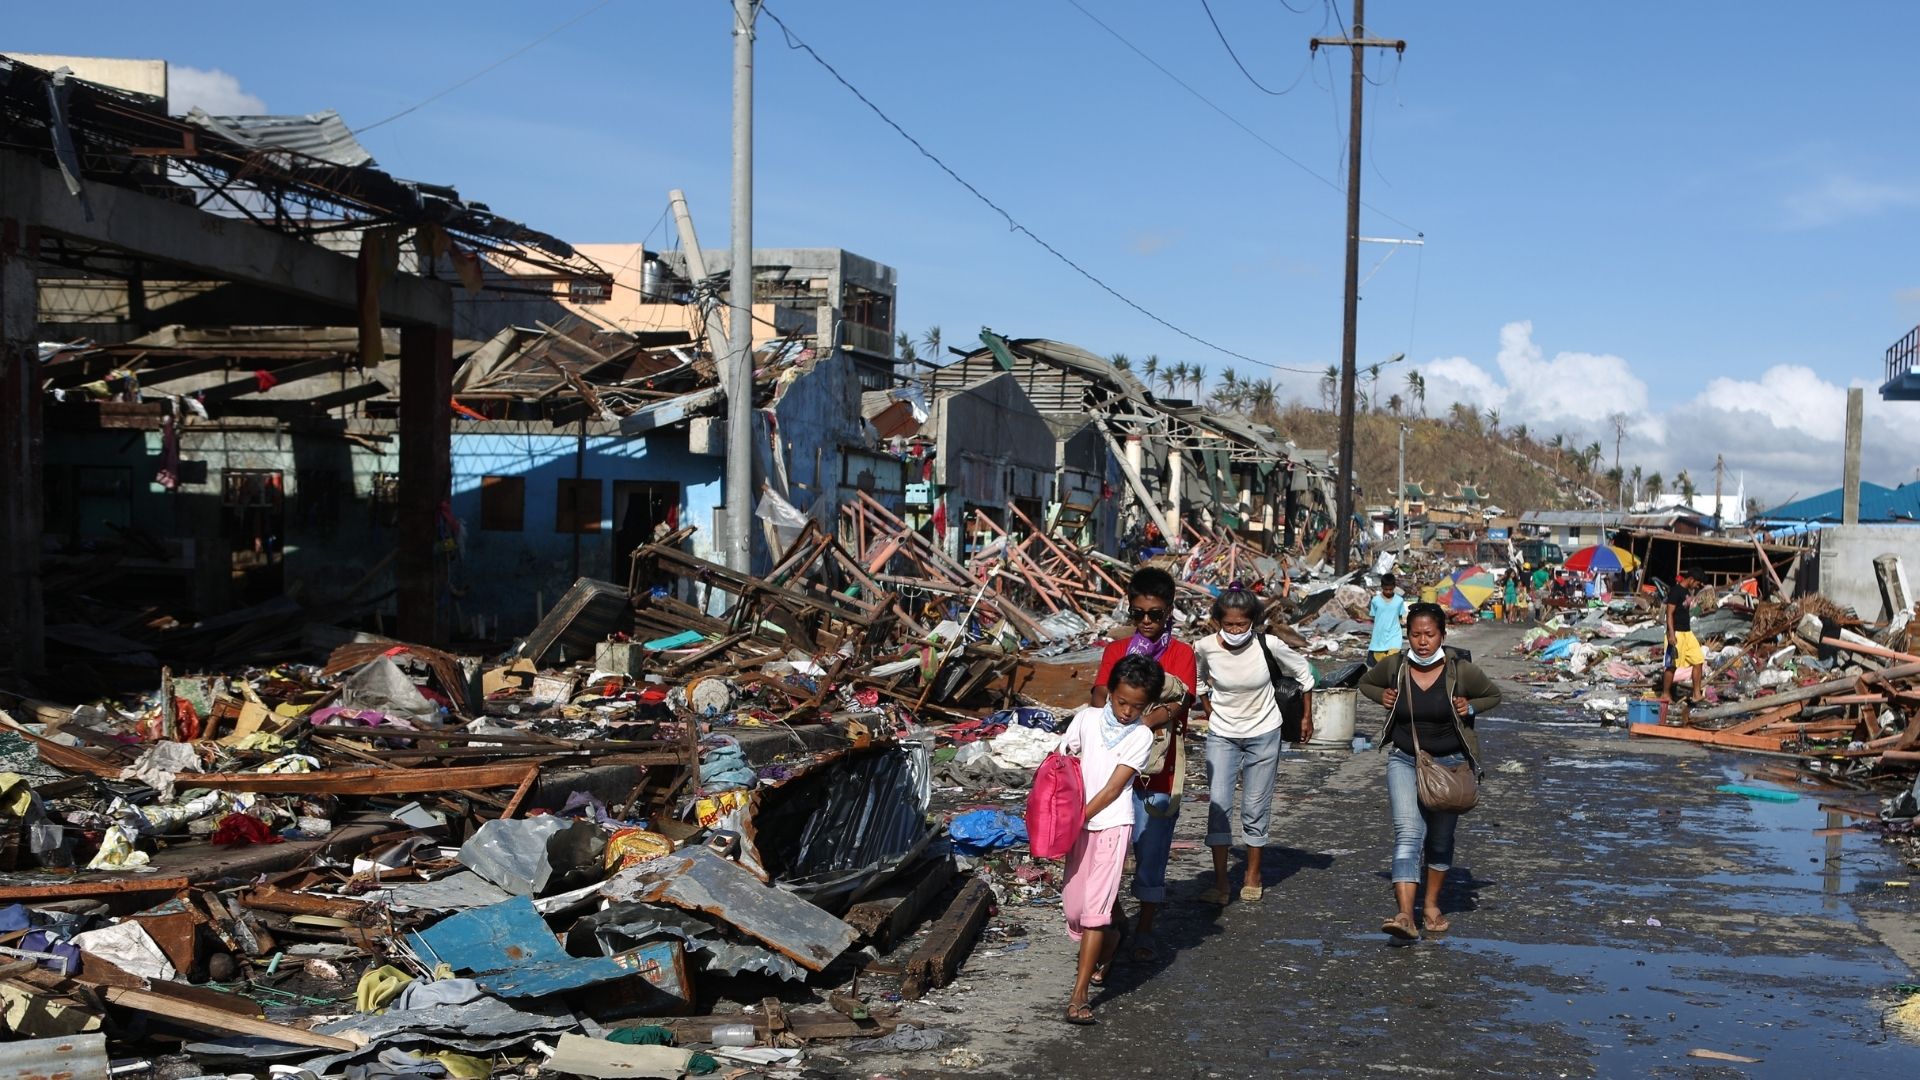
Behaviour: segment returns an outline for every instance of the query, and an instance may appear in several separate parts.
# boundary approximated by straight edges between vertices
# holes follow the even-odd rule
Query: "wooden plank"
[[[901,992],[906,1000],[917,1000],[929,990],[947,985],[958,972],[985,922],[992,905],[993,893],[984,877],[974,877],[967,884],[906,963]]]
[[[903,883],[894,883],[883,895],[854,904],[843,918],[861,932],[862,940],[882,951],[890,950],[896,942],[904,940],[921,921],[929,905],[948,887],[957,871],[951,856],[934,861],[916,878]]]
[[[1856,677],[1849,677],[1827,681],[1773,695],[1737,702],[1733,702],[1694,712],[1693,719],[1697,721],[1743,716],[1793,702],[1811,700],[1850,689],[1856,684]],[[1887,668],[1875,674],[1878,679],[1899,679],[1920,675],[1920,663],[1906,663]]]
[[[1804,710],[1805,702],[1795,702],[1777,709],[1771,710],[1753,718],[1716,730],[1726,735],[1742,735],[1751,734],[1773,723],[1789,720]]]
[[[69,881],[50,884],[0,885],[0,902],[6,903],[107,897],[132,894],[156,893],[176,893],[189,888],[191,881],[187,876],[171,875],[165,877],[117,878]]]
[[[253,1036],[287,1044],[339,1051],[358,1050],[360,1043],[347,1039],[274,1023],[256,1017],[242,1015],[147,990],[108,986],[101,991],[106,1000],[114,1005],[162,1017],[168,1021],[220,1034]]]
[[[1780,751],[1784,740],[1779,736],[1733,735],[1711,730],[1641,723],[1628,726],[1631,736],[1659,738],[1693,742],[1723,748]]]

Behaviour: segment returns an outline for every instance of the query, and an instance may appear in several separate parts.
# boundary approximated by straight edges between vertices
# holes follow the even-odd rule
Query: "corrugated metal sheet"
[[[302,115],[215,117],[196,107],[184,119],[188,122],[241,144],[263,150],[282,150],[338,165],[356,167],[373,164],[374,158],[357,140],[335,111],[329,110]]]
[[[94,1033],[49,1038],[9,1042],[0,1053],[0,1080],[109,1080],[109,1067],[104,1034]]]

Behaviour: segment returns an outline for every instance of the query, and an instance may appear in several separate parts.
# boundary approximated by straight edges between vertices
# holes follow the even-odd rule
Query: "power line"
[[[613,0],[601,0],[590,7],[512,52],[456,83],[402,110],[375,122],[355,130],[356,135],[362,134],[401,118],[458,90],[534,48],[554,36],[610,4]]]
[[[1126,296],[1063,253],[1018,220],[982,192],[907,131],[791,30],[777,14],[763,5],[761,11],[782,30],[790,49],[803,52],[920,153],[981,202],[1004,219],[1012,231],[1023,234],[1062,263],[1132,309],[1177,334],[1214,351],[1239,360],[1280,370],[1288,370],[1213,343],[1169,321]]]
[[[1292,84],[1285,89],[1276,91],[1263,84],[1251,73],[1238,56],[1213,13],[1207,0],[1199,0],[1209,21],[1226,52],[1249,82],[1264,93],[1274,96],[1283,96],[1289,93],[1298,85],[1311,63],[1311,56],[1307,65],[1304,65]],[[1295,14],[1304,13],[1304,9]]]
[[[1196,89],[1086,8],[1077,0],[1065,1],[1150,65],[1220,116],[1281,158],[1334,191],[1344,195],[1345,187],[1323,175],[1282,149]],[[1419,229],[1387,212],[1363,201],[1361,205],[1384,218],[1412,232],[1419,233]],[[1313,58],[1309,56],[1309,71]]]

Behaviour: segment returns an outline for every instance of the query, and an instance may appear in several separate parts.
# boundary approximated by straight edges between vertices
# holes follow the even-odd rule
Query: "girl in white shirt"
[[[1237,803],[1243,840],[1247,849],[1245,873],[1239,895],[1244,902],[1262,899],[1261,853],[1267,842],[1281,740],[1282,708],[1267,661],[1270,654],[1283,673],[1282,690],[1299,694],[1313,687],[1312,665],[1278,638],[1255,632],[1263,623],[1264,608],[1258,596],[1238,587],[1223,592],[1213,604],[1213,617],[1221,629],[1194,645],[1197,677],[1209,721],[1205,750],[1210,792],[1207,843],[1212,850],[1216,884],[1201,895],[1204,902],[1222,905],[1229,903],[1228,863],[1233,836],[1231,814]]]
[[[1134,805],[1129,793],[1132,782],[1148,759],[1153,740],[1152,730],[1139,722],[1148,705],[1158,699],[1166,674],[1157,662],[1135,654],[1118,660],[1108,678],[1108,698],[1105,706],[1082,708],[1075,716],[1060,744],[1061,753],[1078,754],[1085,796],[1084,827],[1067,857],[1062,899],[1068,933],[1080,946],[1076,981],[1065,1013],[1068,1023],[1087,1025],[1097,1023],[1088,999],[1089,987],[1103,981],[1119,942],[1119,934],[1109,930],[1132,831]]]

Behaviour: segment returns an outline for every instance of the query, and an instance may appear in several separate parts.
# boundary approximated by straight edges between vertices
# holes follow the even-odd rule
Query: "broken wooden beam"
[[[993,895],[986,878],[977,876],[971,878],[927,936],[906,962],[901,993],[906,1000],[917,1000],[929,990],[945,986],[954,978],[983,927],[993,903]]]

